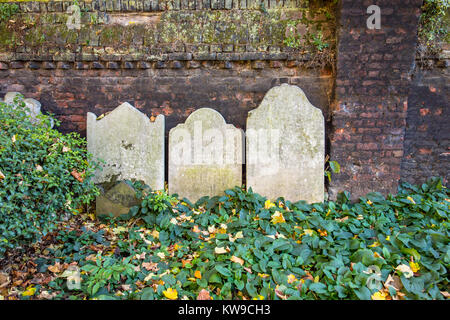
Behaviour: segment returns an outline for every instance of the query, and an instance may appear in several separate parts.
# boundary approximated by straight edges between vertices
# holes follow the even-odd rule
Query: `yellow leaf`
[[[304,235],[305,234],[309,236],[312,236],[313,234],[313,230],[311,229],[305,229],[304,231]]]
[[[372,300],[388,300],[386,299],[388,295],[387,293],[378,291],[378,292],[375,293],[371,296]]]
[[[390,236],[388,236],[384,239],[387,241],[390,241]]]
[[[265,203],[265,209],[269,209],[276,206],[273,202],[272,204],[270,200],[266,200]]]
[[[368,199],[367,204],[372,205],[373,203],[370,199],[369,201]]]
[[[319,276],[317,275],[314,279],[314,283],[318,283],[319,281]]]
[[[223,254],[227,253],[226,249],[223,247],[216,247],[215,249],[215,253],[218,254]]]
[[[153,230],[151,234],[153,238],[158,239],[159,239],[159,232],[157,230]]]
[[[289,284],[291,284],[299,280],[294,276],[296,275],[291,274],[289,275],[287,280]]]
[[[416,204],[414,200],[411,196],[408,196],[407,198],[411,203]]]
[[[234,238],[233,238],[231,234],[229,236],[229,240],[230,242],[234,242],[235,240],[243,238],[243,234],[242,231],[238,231],[240,232],[237,232]]]
[[[264,300],[264,296],[261,295],[257,295],[259,296],[253,298],[252,300]]]
[[[280,223],[284,223],[285,221],[285,220],[281,212],[277,211],[272,215],[272,220],[270,221],[274,224]]]
[[[403,273],[406,278],[409,278],[413,276],[413,272],[409,266],[404,264],[402,264],[398,266],[397,265],[396,270],[397,270]]]
[[[22,294],[22,296],[31,296],[35,294],[36,290],[36,288],[31,285],[27,287],[26,292],[25,290]]]
[[[111,231],[115,234],[119,234],[123,232],[126,232],[128,229],[126,227],[120,226],[116,228],[111,229],[113,230]]]
[[[225,234],[226,232],[226,228],[220,228],[216,230],[218,231],[217,232],[221,234]]]
[[[233,262],[240,264],[242,266],[244,264],[244,260],[238,257],[234,256],[233,256],[229,259]]]
[[[377,242],[375,242],[371,245],[367,246],[370,247],[376,247],[380,246],[380,243],[376,241]]]
[[[162,260],[165,258],[165,254],[163,252],[159,252],[158,254],[157,252],[157,256]]]
[[[169,299],[174,300],[178,298],[178,294],[176,290],[177,289],[168,288],[168,289],[163,291],[164,296]]]
[[[377,253],[379,252],[374,252],[374,257],[377,258],[383,258]]]
[[[409,264],[412,271],[415,273],[419,270],[420,270],[419,264],[411,261]]]
[[[266,278],[270,276],[269,274],[263,274],[265,273],[261,274],[263,273],[258,273],[258,276],[262,278]]]
[[[202,277],[201,273],[198,269],[194,274],[195,278],[201,279]]]

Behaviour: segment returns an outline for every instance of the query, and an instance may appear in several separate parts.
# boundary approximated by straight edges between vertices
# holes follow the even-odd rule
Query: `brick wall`
[[[415,0],[391,1],[393,0],[365,1],[342,0],[340,12],[339,38],[337,58],[336,98],[332,116],[333,130],[331,138],[331,158],[341,163],[343,168],[342,173],[334,177],[330,189],[332,198],[340,191],[347,190],[351,192],[354,198],[371,191],[390,192],[395,193],[401,174],[401,164],[404,151],[403,147],[408,106],[408,92],[415,59],[416,36],[421,1]],[[366,26],[366,9],[371,3],[381,7],[381,29],[369,30]]]
[[[449,55],[443,57],[429,69],[421,70],[417,68],[413,79],[408,98],[407,122],[404,146],[404,156],[401,165],[401,180],[415,184],[423,184],[430,176],[439,176],[443,178],[445,183],[449,183],[450,173],[450,115],[449,111],[450,89],[448,61]]]
[[[75,130],[85,135],[85,113],[91,111],[98,115],[112,110],[126,100],[149,115],[166,114],[166,131],[185,119],[195,108],[210,107],[222,112],[227,121],[239,127],[244,127],[248,111],[258,106],[266,92],[272,87],[284,82],[301,86],[313,103],[328,115],[334,80],[330,66],[315,68],[309,66],[312,52],[304,45],[294,50],[284,44],[288,22],[296,20],[296,27],[303,32],[323,30],[324,40],[334,47],[334,19],[299,0],[264,1],[254,0],[94,0],[78,1],[82,13],[80,29],[68,29],[66,24],[69,1],[19,2],[20,10],[15,18],[17,25],[0,23],[0,94],[15,90],[41,101],[44,111],[53,112],[62,123],[61,130],[65,132]]]
[[[85,118],[87,112],[93,112],[98,115],[112,110],[120,104],[127,101],[148,115],[164,114],[166,118],[166,132],[179,123],[185,121],[189,114],[198,108],[209,107],[218,110],[228,122],[244,129],[248,111],[258,106],[265,94],[271,87],[284,83],[294,84],[303,88],[313,104],[322,109],[327,116],[334,80],[330,72],[307,69],[297,67],[295,61],[274,60],[268,61],[175,61],[147,62],[140,61],[110,62],[97,61],[89,62],[13,62],[0,64],[0,91],[4,93],[10,91],[18,91],[41,102],[43,111],[53,113],[62,122],[61,131],[77,131],[84,135],[86,123]]]
[[[84,12],[95,14],[94,22],[88,23],[89,13],[83,16],[83,28],[67,33],[63,16],[71,2],[20,2],[21,10],[35,21],[35,26],[14,35],[20,40],[9,46],[10,33],[3,34],[0,26],[0,95],[10,91],[19,91],[42,102],[44,111],[53,112],[62,122],[61,131],[77,131],[85,135],[85,115],[90,110],[98,115],[110,111],[127,100],[148,115],[164,114],[166,118],[166,133],[197,108],[210,107],[219,111],[228,122],[244,129],[248,111],[258,106],[266,92],[272,87],[281,83],[295,84],[303,89],[312,103],[323,111],[326,119],[327,153],[341,164],[342,173],[334,176],[328,189],[332,199],[339,191],[349,190],[355,198],[370,191],[395,193],[400,180],[419,183],[431,175],[440,175],[448,180],[448,64],[427,72],[415,68],[416,33],[421,0],[375,0],[341,1],[338,11],[339,21],[336,29],[331,20],[310,13],[302,1],[263,1],[262,8],[258,0],[220,1],[95,0],[80,2]],[[321,26],[325,39],[333,45],[336,30],[338,34],[336,73],[332,73],[329,67],[310,67],[311,56],[302,48],[294,50],[284,46],[287,19],[298,19],[303,22],[296,28],[302,32],[317,32],[317,25],[307,25],[309,20]],[[366,26],[366,9],[371,3],[381,6],[381,30],[368,30]],[[133,19],[138,24],[125,25]]]

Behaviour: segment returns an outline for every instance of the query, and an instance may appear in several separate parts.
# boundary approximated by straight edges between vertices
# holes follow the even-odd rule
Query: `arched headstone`
[[[283,84],[269,90],[258,108],[250,111],[247,120],[246,143],[246,183],[252,190],[273,200],[281,196],[290,201],[305,200],[310,203],[324,201],[324,151],[325,129],[324,118],[321,110],[313,106],[308,100],[304,92],[297,86]]]
[[[243,141],[243,131],[226,122],[220,113],[210,108],[201,108],[192,113],[185,122],[170,130],[169,137],[169,192],[178,194],[181,198],[185,197],[194,202],[203,196],[214,196],[223,194],[224,190],[242,185]]]
[[[93,154],[94,158],[104,159],[103,170],[95,172],[94,182],[98,184],[126,180],[135,180],[142,181],[155,190],[160,190],[164,188],[164,116],[159,114],[153,122],[145,115],[128,103],[123,103],[111,112],[100,119],[94,114],[89,112],[87,116],[87,147],[89,152]]]

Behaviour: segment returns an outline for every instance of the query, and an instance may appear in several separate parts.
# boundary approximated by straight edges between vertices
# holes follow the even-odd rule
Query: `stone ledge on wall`
[[[331,52],[335,44],[335,27],[334,8],[327,8],[329,15],[320,10],[305,7],[305,1],[269,0],[265,2],[251,0],[165,1],[89,1],[79,2],[81,13],[80,25],[73,27],[67,25],[69,14],[66,9],[74,3],[67,1],[37,2],[19,2],[19,12],[8,22],[0,22],[0,62],[15,61],[142,61],[146,62],[165,61],[222,61],[295,60],[299,62],[310,61],[317,49],[310,43],[312,35],[320,29],[323,37],[320,41],[327,44]],[[285,41],[292,32],[302,37],[302,44],[294,48],[290,47]],[[158,10],[154,12],[146,12],[152,10],[153,3]],[[290,29],[292,22],[296,26],[294,31]],[[229,10],[223,10],[222,7],[231,6]],[[179,3],[174,8],[169,5]]]
[[[97,10],[103,12],[147,12],[171,10],[175,11],[180,10],[200,10],[209,9],[213,10],[252,9],[259,10],[261,7],[261,1],[257,0],[94,0],[90,1],[78,1],[80,8],[89,11]],[[42,2],[32,1],[20,3],[20,9],[24,12],[34,13],[43,12],[65,12],[69,6],[74,3],[70,1],[52,1]],[[264,0],[263,5],[266,9],[285,8],[297,8],[305,2],[301,0]]]

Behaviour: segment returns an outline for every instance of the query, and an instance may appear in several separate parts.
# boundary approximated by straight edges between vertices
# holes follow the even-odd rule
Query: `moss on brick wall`
[[[203,53],[215,54],[222,52],[218,47],[230,45],[234,53],[253,52],[295,52],[302,55],[316,53],[317,49],[307,38],[318,33],[325,35],[322,40],[327,47],[334,50],[335,36],[334,4],[327,2],[321,6],[311,5],[306,1],[237,1],[201,1],[187,2],[182,0],[162,1],[102,1],[77,2],[81,10],[81,25],[79,29],[69,29],[66,24],[68,18],[67,9],[74,2],[29,2],[19,3],[20,9],[14,18],[0,23],[0,51],[5,52],[13,52],[18,53],[19,60],[27,60],[24,53],[55,52],[59,54],[87,52],[105,52],[119,54],[133,54],[137,53],[157,56],[168,52]],[[302,44],[291,48],[286,39],[293,36],[306,38]],[[208,60],[215,60],[214,56],[204,56]],[[232,59],[245,60],[245,56]]]

